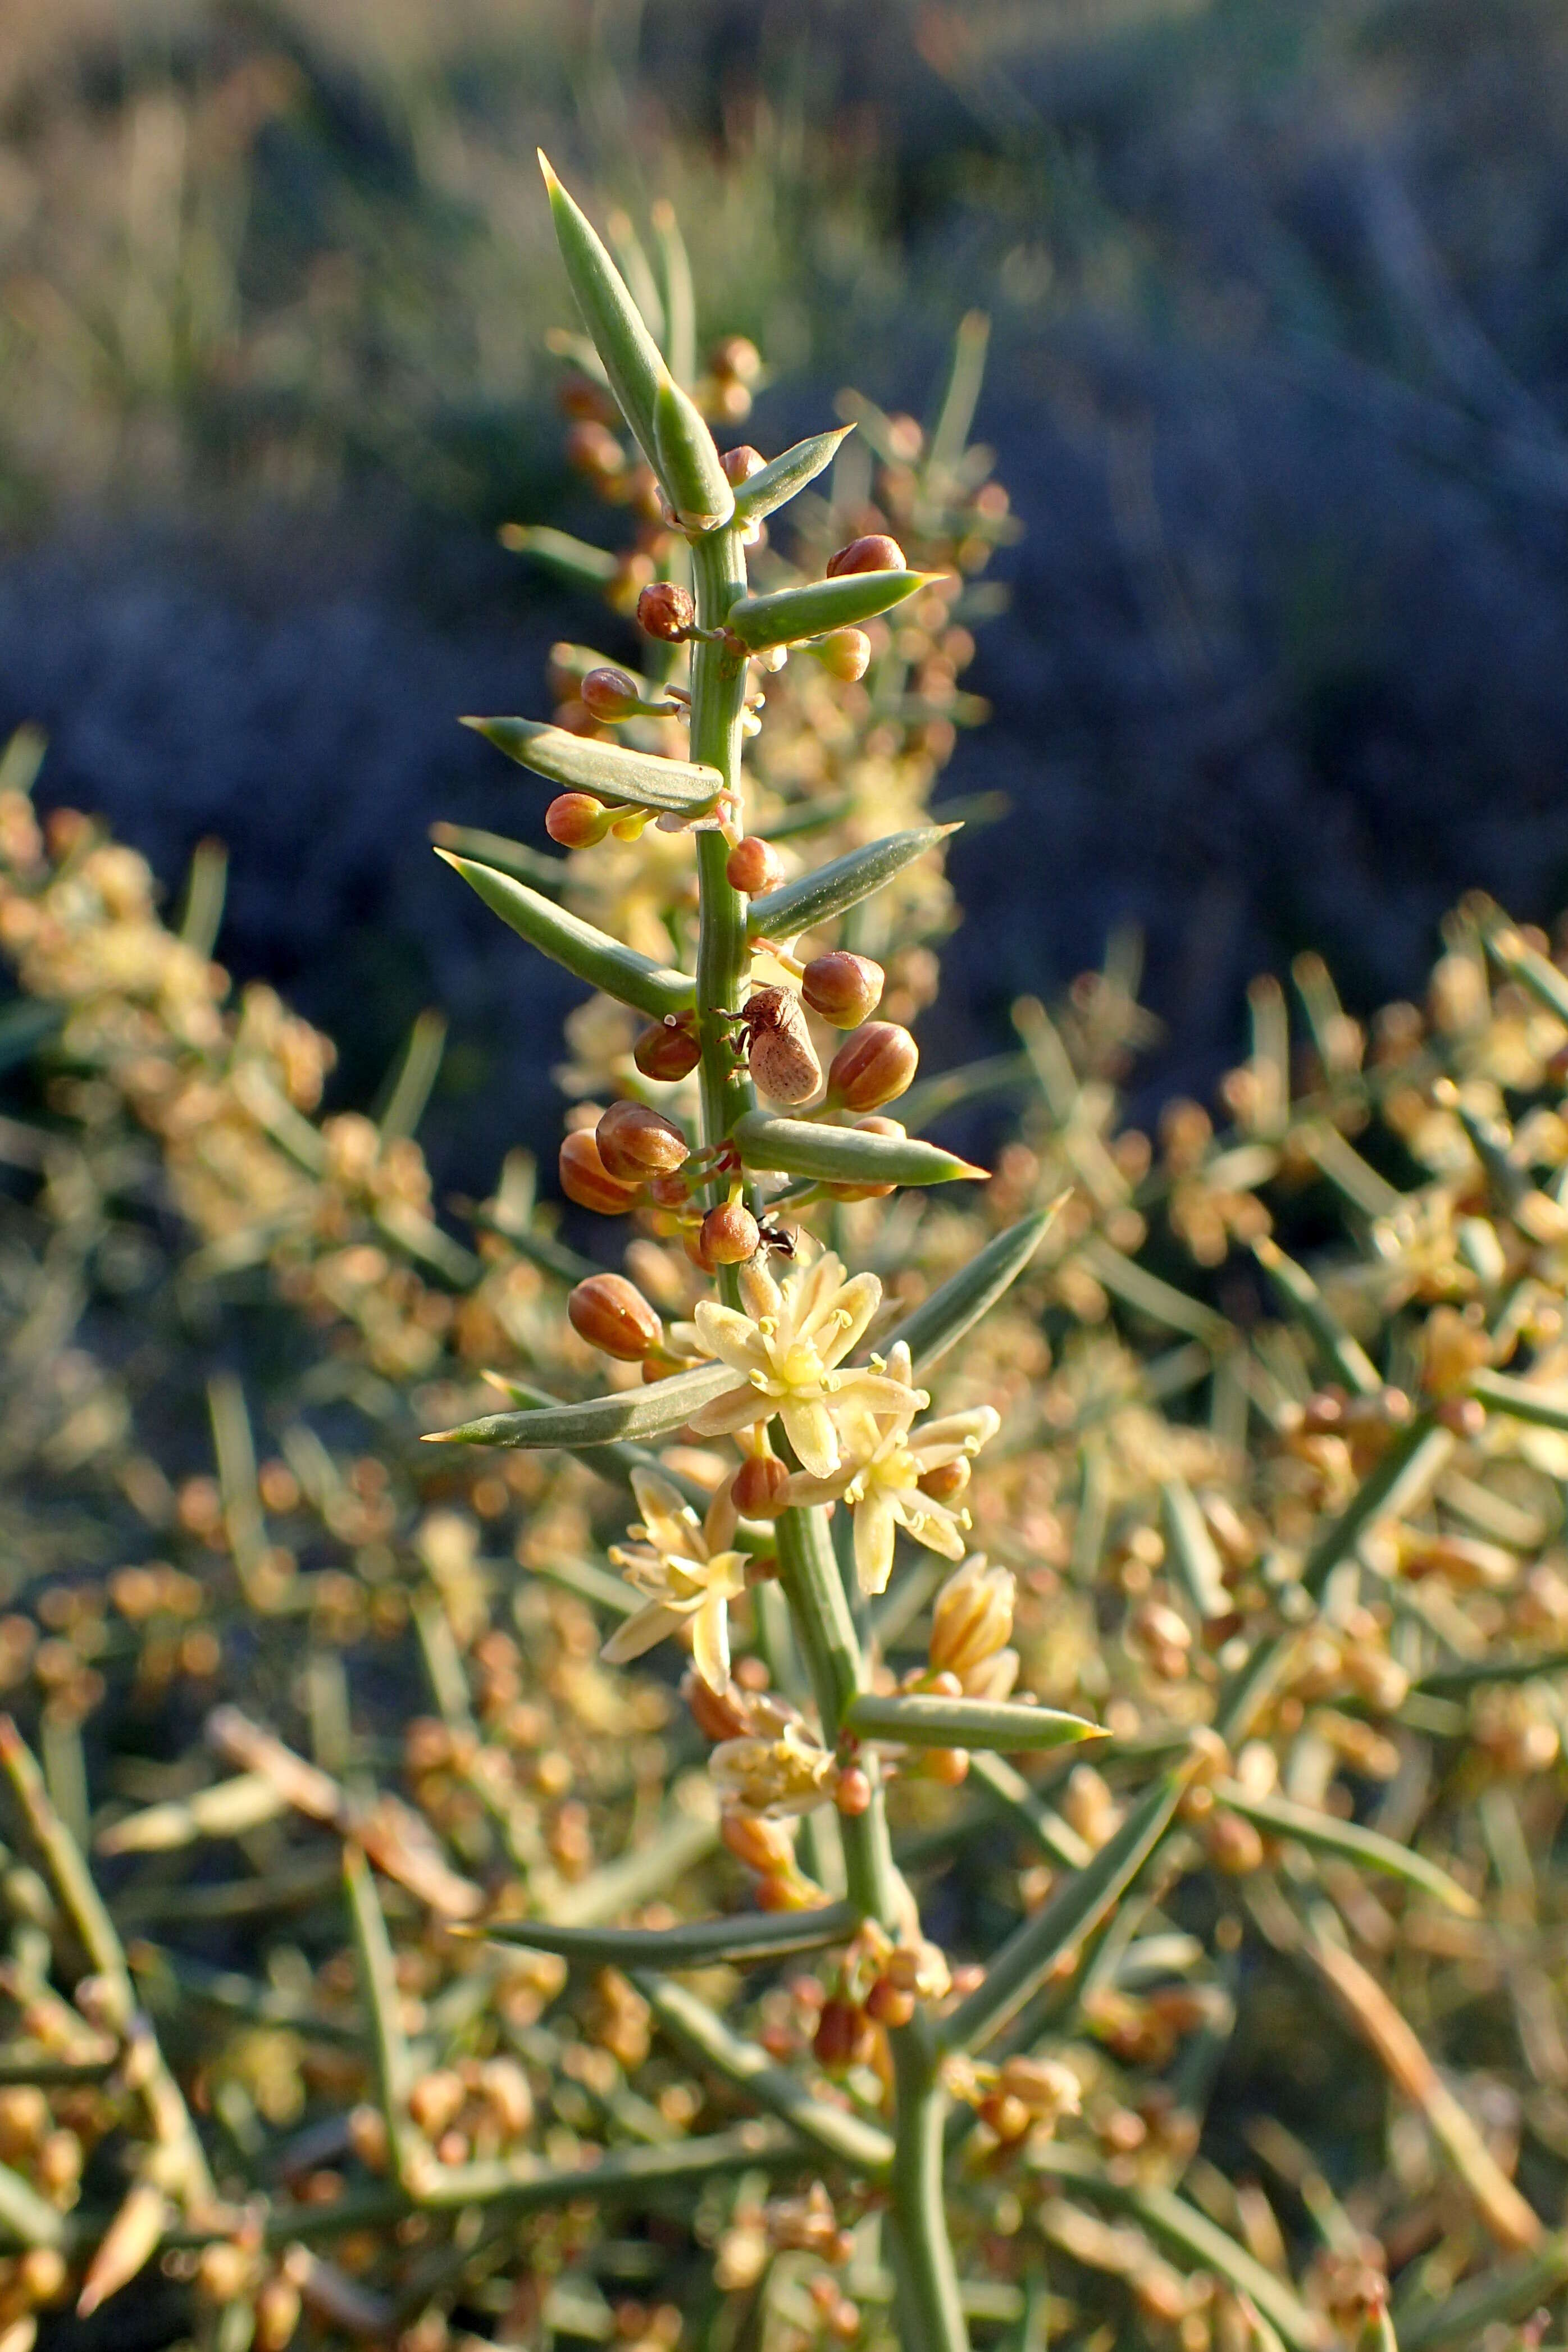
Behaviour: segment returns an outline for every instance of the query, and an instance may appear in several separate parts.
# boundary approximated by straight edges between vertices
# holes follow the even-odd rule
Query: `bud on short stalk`
[[[588,1277],[575,1286],[568,1297],[568,1316],[574,1328],[591,1346],[620,1361],[643,1361],[663,1344],[663,1327],[658,1313],[631,1282],[617,1274],[606,1273]]]
[[[858,683],[866,675],[872,658],[872,641],[863,630],[847,627],[814,643],[808,648],[830,676],[839,682],[848,684]]]
[[[855,573],[907,569],[904,552],[896,541],[884,534],[868,534],[858,538],[838,550],[829,559],[826,568],[826,577],[837,577]]]
[[[742,1264],[755,1255],[760,1243],[758,1224],[749,1210],[740,1202],[723,1202],[707,1213],[701,1224],[699,1246],[703,1263],[712,1266]]]
[[[689,1156],[689,1147],[682,1131],[670,1120],[646,1105],[622,1101],[610,1107],[600,1118],[595,1133],[600,1157],[610,1176],[618,1182],[637,1185],[653,1177],[668,1174],[680,1168]]]
[[[881,967],[871,960],[842,950],[818,956],[805,966],[802,979],[802,994],[806,1004],[831,1025],[847,1030],[856,1028],[874,1012],[880,1000],[886,977]]]
[[[637,1186],[612,1176],[603,1161],[595,1135],[584,1129],[567,1135],[561,1145],[558,1166],[560,1184],[566,1198],[579,1206],[605,1215],[623,1215],[637,1204]]]
[[[906,1092],[913,1079],[919,1064],[919,1049],[907,1029],[889,1023],[868,1023],[858,1029],[835,1055],[828,1074],[829,1102],[858,1112],[871,1112]]]
[[[579,687],[579,698],[596,721],[611,723],[639,715],[658,715],[665,707],[644,698],[637,682],[627,672],[604,666],[586,672]]]
[[[700,1046],[692,1017],[685,1014],[670,1018],[642,1032],[634,1045],[633,1058],[637,1067],[647,1078],[671,1083],[685,1078],[700,1062]]]
[[[586,793],[574,791],[561,793],[550,802],[545,814],[545,828],[551,838],[567,849],[579,850],[596,845],[604,839],[615,823],[617,813]]]
[[[908,2025],[914,2014],[917,2004],[915,1994],[896,1986],[889,1978],[883,1977],[871,1986],[866,2000],[866,2013],[878,2023],[895,2029]]]
[[[785,1464],[772,1454],[751,1456],[741,1465],[731,1484],[730,1494],[736,1509],[742,1517],[757,1519],[772,1519],[783,1506],[784,1491],[789,1474]]]
[[[643,589],[637,599],[636,612],[637,624],[647,635],[664,642],[680,642],[695,627],[697,608],[689,590],[673,582],[655,581]]]
[[[757,836],[746,835],[730,852],[726,866],[726,877],[733,888],[748,896],[760,896],[777,888],[785,878],[783,862],[771,844]]]
[[[721,463],[726,477],[732,486],[738,488],[763,468],[766,461],[754,446],[742,444],[723,453]]]

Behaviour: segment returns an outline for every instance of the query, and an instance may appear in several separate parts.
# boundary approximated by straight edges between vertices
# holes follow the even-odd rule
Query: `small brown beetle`
[[[800,1002],[788,989],[773,986],[755,990],[736,1020],[745,1032],[750,1072],[760,1091],[773,1100],[788,1105],[805,1104],[822,1086],[822,1071]]]

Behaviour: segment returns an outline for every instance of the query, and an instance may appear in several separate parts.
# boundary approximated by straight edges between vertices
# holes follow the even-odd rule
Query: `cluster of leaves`
[[[1254,992],[1255,1048],[1209,1112],[1173,1103],[1152,1139],[1121,1125],[1117,1091],[1145,1030],[1124,945],[1057,1011],[1018,1006],[1019,1054],[901,1096],[900,1117],[1012,1088],[1019,1128],[984,1188],[790,1205],[881,1286],[886,1360],[900,1330],[937,1413],[1000,1423],[957,1492],[990,1570],[910,1553],[856,1627],[874,1668],[855,1727],[891,1779],[896,1849],[926,1926],[889,1949],[840,1899],[859,1750],[811,1759],[811,1700],[766,1564],[768,1521],[741,1518],[726,1686],[611,1674],[595,1654],[642,1605],[610,1561],[634,1481],[651,1550],[684,1509],[721,1500],[735,1464],[682,1412],[626,1369],[609,1442],[488,1454],[413,1443],[470,1414],[492,1370],[519,1413],[595,1383],[564,1301],[592,1281],[514,1161],[460,1244],[437,1217],[413,1133],[438,1040],[419,1031],[378,1123],[319,1109],[331,1047],[263,990],[233,994],[213,960],[219,874],[201,860],[172,929],[142,865],[78,817],[34,820],[26,740],[0,778],[0,941],[16,971],[3,1274],[8,1575],[0,1665],[22,1733],[8,1730],[0,2196],[5,2352],[62,2301],[90,2310],[154,2263],[185,2289],[175,2327],[221,2350],[360,2343],[887,2344],[888,2039],[917,2001],[932,2016],[953,2098],[947,2195],[969,2325],[988,2342],[1215,2348],[1524,2344],[1568,2272],[1554,2233],[1568,2158],[1557,1916],[1563,1635],[1568,986],[1547,942],[1477,903],[1456,917],[1426,1003],[1352,1021],[1316,961]],[[772,680],[749,822],[856,858],[892,776],[913,820],[941,770],[963,615],[901,621],[831,719],[804,662]],[[984,478],[949,436],[880,419],[881,474],[841,482],[815,521],[818,548],[897,529],[916,570],[952,563]],[[821,918],[821,951],[880,955],[912,1018],[946,903],[929,843],[875,908]],[[470,837],[447,848],[586,926],[630,928],[613,837],[549,875]],[[676,1329],[705,1291],[671,1208],[646,1205],[626,1265]],[[573,1034],[579,1091],[683,1108],[598,1008]],[[965,1683],[973,1629],[982,1667],[1009,1652],[1046,1736],[1067,1709],[1101,1728],[1091,1766]],[[638,866],[662,959],[689,944],[690,907]],[[987,1703],[1006,1757],[963,1745]],[[647,587],[678,551],[650,517]],[[937,1503],[950,1464],[929,1460],[912,1486]],[[767,1750],[710,1769],[711,1741]]]

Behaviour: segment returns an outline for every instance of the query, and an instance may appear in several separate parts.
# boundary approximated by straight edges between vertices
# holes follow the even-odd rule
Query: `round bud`
[[[566,1135],[561,1145],[558,1170],[562,1191],[574,1204],[605,1215],[626,1214],[637,1202],[637,1188],[612,1177],[605,1166],[594,1134],[584,1129]]]
[[[700,1047],[690,1015],[682,1015],[646,1029],[638,1035],[633,1049],[634,1063],[645,1076],[669,1083],[686,1077],[700,1061]]]
[[[746,835],[731,850],[726,866],[726,877],[733,888],[749,896],[760,896],[777,888],[784,878],[784,866],[772,845],[758,836]]]
[[[847,628],[836,632],[813,646],[811,650],[830,676],[840,682],[856,683],[865,677],[872,657],[871,640],[865,632],[858,628]]]
[[[592,669],[584,676],[579,688],[579,698],[596,720],[614,721],[634,716],[642,706],[643,699],[636,680],[624,671],[605,666]]]
[[[591,1346],[622,1361],[641,1361],[662,1342],[663,1331],[659,1316],[633,1284],[619,1275],[606,1273],[589,1276],[575,1286],[568,1297],[567,1312],[574,1329]]]
[[[756,1254],[760,1238],[756,1219],[740,1202],[724,1202],[708,1212],[703,1220],[700,1234],[700,1248],[704,1261],[716,1265],[742,1264]]]
[[[565,438],[565,456],[570,467],[589,479],[605,481],[615,478],[625,469],[626,458],[622,446],[602,422],[585,419],[574,423]]]
[[[898,1188],[892,1182],[855,1184],[844,1182],[823,1187],[835,1198],[847,1202],[889,1197]],[[904,1140],[907,1131],[898,1120],[878,1115],[871,1115],[856,1120],[856,1128],[861,1131],[885,1135]]]
[[[550,802],[545,814],[545,828],[551,838],[565,848],[576,850],[591,847],[603,840],[614,821],[614,813],[590,793],[574,791],[561,793]]]
[[[710,356],[710,370],[716,377],[731,378],[746,384],[755,383],[762,371],[762,359],[756,346],[747,337],[734,335],[722,339],[714,348]]]
[[[905,556],[898,542],[889,536],[880,533],[859,536],[834,553],[826,563],[826,577],[836,577],[850,573],[906,569]]]
[[[771,1520],[781,1507],[783,1492],[789,1475],[786,1465],[773,1455],[751,1456],[742,1463],[730,1486],[731,1498],[742,1517]]]
[[[624,1100],[612,1106],[601,1116],[595,1132],[600,1157],[610,1176],[620,1183],[638,1185],[653,1176],[673,1172],[689,1157],[689,1147],[682,1131],[670,1120],[646,1105]]]
[[[695,624],[696,609],[691,592],[673,582],[654,581],[642,590],[637,601],[636,616],[639,626],[649,635],[667,642],[679,642]]]
[[[867,2013],[878,2022],[888,2027],[898,2028],[907,2025],[913,2017],[916,2006],[916,1995],[897,1986],[885,1976],[878,1979],[868,1992],[866,2001]]]
[[[886,979],[882,968],[871,960],[843,950],[820,955],[806,965],[802,979],[802,993],[806,1004],[833,1026],[853,1030],[878,1008]]]
[[[764,467],[765,461],[759,451],[750,445],[739,445],[722,454],[721,460],[721,469],[732,486],[739,488]]]
[[[904,1093],[913,1080],[919,1061],[919,1050],[910,1032],[896,1024],[875,1021],[858,1029],[835,1055],[828,1075],[830,1097],[851,1110],[870,1112]]]
[[[970,1767],[970,1754],[966,1748],[932,1748],[925,1751],[922,1760],[923,1770],[927,1776],[945,1786],[953,1787],[960,1785],[967,1776]]]
[[[864,1768],[858,1765],[849,1765],[840,1771],[835,1791],[835,1805],[839,1813],[846,1818],[858,1818],[869,1809],[873,1793],[871,1782]]]
[[[647,1198],[655,1206],[668,1212],[683,1212],[689,1204],[690,1191],[683,1171],[677,1171],[653,1177],[647,1186]]]
[[[843,2069],[851,2063],[861,2037],[861,2012],[850,2002],[837,1995],[825,2001],[813,2042],[813,2051],[818,2063],[830,2070]]]
[[[1205,1828],[1205,1846],[1210,1863],[1225,1875],[1245,1876],[1260,1868],[1265,1859],[1264,1843],[1253,1822],[1234,1813],[1219,1810]]]

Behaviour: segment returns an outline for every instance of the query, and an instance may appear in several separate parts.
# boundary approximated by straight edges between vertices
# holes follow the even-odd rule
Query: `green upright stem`
[[[942,2196],[943,2095],[940,2085],[936,2041],[929,2019],[919,2011],[910,2025],[892,2033],[897,2101],[891,2221],[904,2352],[969,2352]],[[721,1141],[754,1100],[745,1064],[736,1051],[731,1016],[740,1010],[748,961],[745,905],[726,877],[729,843],[712,829],[697,835],[700,908],[696,992],[704,1144]],[[866,1685],[863,1656],[823,1509],[784,1511],[777,1522],[780,1574],[829,1747],[837,1744],[845,1713]],[[745,663],[716,642],[697,644],[691,668],[690,757],[720,771],[729,790],[739,793]],[[865,1813],[841,1822],[848,1899],[858,1913],[900,1937],[909,1926],[909,1899],[892,1859],[884,1798],[872,1772],[872,1799]],[[718,629],[747,583],[739,531],[725,528],[691,542],[699,626]],[[739,1303],[737,1270],[723,1268],[720,1286],[730,1304]]]

